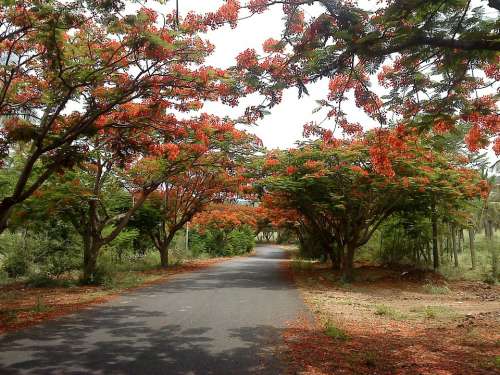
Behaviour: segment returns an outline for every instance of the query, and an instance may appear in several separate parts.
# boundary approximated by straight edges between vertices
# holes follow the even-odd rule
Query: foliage
[[[383,305],[377,305],[374,313],[375,315],[384,316],[390,318],[390,319],[399,320],[407,318],[407,316],[399,311],[389,306],[385,305],[381,304]]]
[[[216,228],[205,229],[203,233],[197,232],[192,232],[189,245],[191,250],[194,255],[205,253],[213,257],[240,255],[251,251],[255,245],[255,235],[251,227],[243,225],[227,231]]]
[[[370,4],[370,10],[364,9],[355,1],[294,1],[253,0],[246,2],[251,15],[259,13],[277,4],[283,4],[285,18],[281,40],[268,40],[262,45],[266,55],[260,56],[253,50],[246,50],[238,56],[236,69],[245,79],[249,91],[257,90],[267,96],[269,107],[279,103],[285,88],[296,86],[301,94],[308,93],[306,84],[325,78],[330,79],[328,96],[319,102],[320,108],[325,109],[327,119],[333,119],[347,137],[362,132],[362,126],[347,113],[344,105],[353,94],[357,107],[382,126],[395,124],[437,136],[452,131],[464,125],[468,128],[464,139],[471,151],[486,148],[492,138],[495,152],[500,153],[498,110],[498,84],[500,73],[498,30],[498,2],[490,1],[475,5],[470,1],[423,1],[409,2],[394,0]],[[307,7],[313,5],[323,10],[320,14],[306,18]],[[334,136],[332,130],[323,130],[323,136],[328,140]],[[372,155],[372,162],[382,167],[384,162]],[[255,119],[264,112],[261,107],[256,109]],[[378,79],[381,90],[377,90],[373,82]],[[390,150],[385,146],[382,153]]]
[[[4,260],[3,265],[3,269],[9,277],[14,278],[26,275],[29,272],[30,266],[29,262],[25,255],[19,252],[14,252]]]
[[[341,341],[345,341],[349,339],[349,337],[344,330],[341,329],[331,322],[328,322],[325,326],[325,331],[324,331],[326,335],[334,339]]]
[[[0,103],[1,129],[1,167],[15,171],[15,188],[0,197],[0,231],[4,231],[12,208],[28,198],[56,172],[62,172],[75,165],[94,147],[89,139],[96,135],[116,151],[121,160],[137,146],[149,148],[151,152],[175,160],[180,148],[169,136],[162,141],[151,136],[153,132],[171,135],[178,122],[174,115],[166,115],[165,109],[170,108],[183,112],[201,108],[203,100],[218,100],[235,103],[236,95],[228,76],[223,70],[202,66],[204,59],[213,51],[210,43],[198,37],[198,32],[206,31],[208,19],[188,17],[179,29],[174,13],[164,17],[164,24],[159,26],[157,13],[143,6],[134,14],[113,13],[112,17],[99,15],[103,7],[113,9],[115,4],[123,5],[122,1],[107,1],[105,7],[97,2],[50,2],[26,1],[4,4],[0,14],[3,26],[0,37],[0,53],[3,57],[0,68],[3,85]],[[23,157],[17,165],[10,157],[10,152],[23,145]],[[139,134],[142,142],[136,142],[133,138]],[[76,111],[71,103],[80,103]],[[199,136],[203,137],[203,130],[198,128]]]
[[[270,175],[262,184],[271,197],[267,200],[277,208],[294,209],[301,214],[305,226],[321,240],[325,253],[341,264],[346,278],[352,278],[352,264],[356,249],[367,243],[379,226],[396,213],[421,211],[429,213],[431,197],[438,195],[449,209],[466,200],[488,194],[488,185],[472,170],[456,166],[453,155],[433,152],[432,148],[410,134],[396,130],[392,132],[374,131],[354,140],[326,146],[322,141],[310,141],[286,152],[269,153],[265,167]],[[372,161],[373,156],[372,149],[382,141],[398,144],[389,153],[381,157],[386,159],[384,170]]]

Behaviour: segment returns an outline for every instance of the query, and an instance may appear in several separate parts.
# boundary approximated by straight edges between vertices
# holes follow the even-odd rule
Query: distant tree
[[[95,140],[92,150],[75,171],[68,171],[62,176],[53,177],[45,188],[40,189],[31,200],[38,201],[40,205],[46,205],[46,209],[72,223],[82,238],[84,246],[84,280],[94,282],[98,256],[102,247],[112,242],[127,226],[130,220],[151,194],[155,192],[163,184],[167,184],[182,175],[214,163],[212,158],[218,157],[222,160],[225,155],[233,154],[242,155],[254,148],[254,137],[237,130],[230,124],[212,117],[203,116],[199,118],[176,122],[177,132],[172,126],[167,134],[162,132],[156,137],[152,137],[146,142],[139,131],[133,132],[133,137],[143,138],[134,148],[132,142],[127,149],[120,147],[114,149],[113,138],[100,138]],[[118,139],[122,140],[127,137],[121,134]],[[159,140],[159,144],[152,141]]]
[[[148,198],[143,208],[132,218],[131,225],[137,227],[148,234],[159,253],[162,267],[168,267],[169,261],[169,247],[176,233],[184,227],[193,217],[204,209],[210,204],[222,203],[236,195],[242,182],[239,176],[232,175],[235,166],[221,153],[212,155],[201,162],[197,166],[175,176],[160,186],[158,190]]]

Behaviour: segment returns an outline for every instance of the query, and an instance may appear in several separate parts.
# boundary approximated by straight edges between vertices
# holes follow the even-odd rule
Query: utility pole
[[[187,252],[189,249],[189,244],[188,246],[189,238],[189,222],[187,222],[186,225],[186,229],[185,244],[185,248]]]

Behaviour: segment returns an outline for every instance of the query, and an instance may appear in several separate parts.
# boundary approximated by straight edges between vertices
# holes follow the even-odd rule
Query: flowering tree
[[[170,233],[175,233],[179,221],[184,221],[186,216],[193,216],[191,209],[198,210],[204,201],[189,200],[189,191],[197,193],[197,189],[207,194],[203,199],[216,198],[217,193],[222,193],[226,187],[215,183],[216,177],[222,178],[223,165],[229,167],[228,155],[243,155],[254,150],[255,138],[235,129],[232,125],[212,117],[202,116],[202,118],[176,122],[177,131],[171,127],[168,133],[159,132],[163,137],[151,137],[152,132],[147,133],[148,141],[145,140],[146,134],[135,131],[133,135],[142,139],[140,143],[135,144],[130,140],[128,148],[119,147],[114,149],[113,137],[104,137],[95,140],[91,151],[76,171],[69,171],[62,176],[50,180],[46,186],[35,193],[35,200],[46,201],[46,209],[65,218],[72,223],[82,238],[84,246],[84,279],[90,282],[94,280],[98,255],[103,246],[112,242],[126,227],[143,205],[150,195],[156,192],[160,186],[169,186],[168,192],[173,193],[177,185],[179,193],[185,187],[184,197],[176,201],[171,194],[169,203],[170,215],[180,215],[182,208],[186,210],[183,217],[169,217]],[[159,251],[166,252],[169,241],[167,240],[169,233],[166,238],[156,237],[162,241]],[[117,139],[122,140],[126,139],[127,135],[121,134]],[[209,170],[214,172],[212,182]],[[207,186],[201,183],[213,184],[211,188]],[[152,141],[159,138],[159,144]],[[194,183],[201,177],[198,185]],[[149,228],[155,233],[154,228]],[[176,207],[179,203],[182,207]]]
[[[349,136],[361,132],[362,126],[346,113],[343,104],[353,95],[357,106],[380,125],[397,123],[424,132],[439,134],[452,131],[463,123],[469,129],[464,139],[471,151],[485,149],[493,138],[495,153],[500,154],[500,122],[498,114],[498,84],[500,77],[500,43],[498,39],[498,16],[500,9],[498,1],[483,2],[473,9],[471,1],[413,1],[393,0],[375,3],[371,11],[363,10],[352,0],[249,0],[243,6],[252,14],[263,12],[271,6],[282,5],[286,17],[281,40],[269,40],[264,43],[265,56],[258,56],[254,50],[246,50],[239,55],[236,69],[246,78],[248,92],[257,90],[266,95],[271,106],[280,102],[282,88],[296,86],[300,94],[307,93],[307,84],[325,78],[330,80],[328,97],[320,101],[320,106],[326,109],[328,117]],[[323,10],[319,16],[306,19],[305,12],[311,4]],[[377,78],[382,89],[373,89]]]
[[[133,14],[126,14],[123,1],[54,1],[46,2],[24,0],[3,3],[0,14],[0,167],[2,172],[16,168],[13,186],[0,196],[0,232],[4,230],[13,207],[31,196],[55,172],[63,172],[82,158],[93,147],[85,140],[94,135],[104,136],[109,132],[130,127],[142,127],[152,118],[164,115],[167,110],[187,111],[201,109],[204,100],[221,100],[234,105],[236,100],[231,79],[225,71],[202,65],[205,58],[214,47],[197,34],[225,19],[223,13],[213,17],[203,17],[192,14],[179,22],[173,13],[166,15],[161,24],[155,12],[145,7]],[[15,164],[11,161],[12,151],[22,149],[23,160]],[[172,116],[155,122],[155,126],[167,126],[176,120]]]
[[[138,211],[136,216],[132,220],[132,225],[138,227],[149,235],[154,245],[160,253],[161,267],[168,267],[169,259],[169,247],[176,233],[180,230],[197,214],[202,211],[210,204],[221,203],[237,195],[243,180],[240,174],[234,174],[239,168],[235,161],[230,160],[227,154],[217,152],[199,161],[195,167],[190,168],[185,172],[172,177],[153,194],[148,199],[143,209]],[[254,150],[250,148],[246,151]],[[242,151],[239,156],[243,156]]]
[[[196,215],[193,221],[193,225],[198,226],[199,230],[202,232],[207,229],[218,229],[228,233],[229,232],[236,227],[244,225],[248,226],[255,230],[258,228],[258,222],[262,217],[258,214],[262,211],[257,207],[244,205],[232,204],[223,204],[213,205]]]
[[[387,131],[380,135],[380,131],[367,134],[362,138],[335,145],[326,145],[320,141],[309,142],[289,151],[271,154],[266,164],[271,175],[264,183],[270,194],[278,194],[283,208],[295,208],[319,234],[324,233],[326,241],[334,241],[337,254],[334,258],[340,260],[344,279],[350,280],[353,276],[353,262],[355,251],[369,240],[378,226],[394,213],[412,208],[412,202],[426,199],[430,194],[438,194],[450,204],[462,199],[471,199],[482,194],[488,195],[488,185],[483,181],[473,171],[457,166],[450,155],[435,153],[416,137],[398,135]],[[392,136],[402,142],[399,148],[390,149],[385,155],[386,168],[380,169],[380,163],[373,163],[372,146],[379,142],[378,137],[384,137],[388,144]]]

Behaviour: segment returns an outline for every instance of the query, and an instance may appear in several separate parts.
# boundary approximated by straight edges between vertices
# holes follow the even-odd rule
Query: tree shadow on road
[[[100,308],[54,321],[47,324],[0,338],[0,373],[5,374],[32,373],[37,374],[190,374],[279,374],[281,365],[274,355],[274,350],[281,337],[281,330],[270,326],[244,327],[240,329],[232,329],[226,332],[227,338],[232,344],[230,349],[220,350],[214,346],[213,339],[209,337],[210,327],[201,327],[182,329],[180,325],[172,324],[159,324],[166,314],[159,312],[143,311],[135,306],[111,306],[107,308]],[[150,320],[155,320],[152,328]]]

